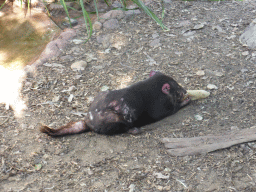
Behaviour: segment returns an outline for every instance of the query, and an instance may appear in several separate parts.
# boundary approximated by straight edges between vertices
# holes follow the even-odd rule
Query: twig
[[[7,122],[9,120],[9,116],[5,121],[0,124],[0,126]]]

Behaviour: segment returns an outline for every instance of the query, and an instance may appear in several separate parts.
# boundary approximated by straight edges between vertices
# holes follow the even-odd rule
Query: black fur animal
[[[56,136],[80,133],[87,131],[93,131],[100,134],[110,135],[127,132],[129,133],[136,134],[141,131],[137,128],[144,125],[155,122],[175,113],[181,108],[189,103],[190,99],[186,94],[186,90],[181,87],[175,80],[159,72],[152,71],[149,78],[123,89],[103,92],[99,93],[91,105],[85,119],[77,122],[71,122],[57,129],[52,129],[46,126],[41,126],[41,132],[47,133],[49,135]]]

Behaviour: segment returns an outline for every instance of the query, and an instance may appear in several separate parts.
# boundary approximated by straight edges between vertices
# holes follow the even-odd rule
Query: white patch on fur
[[[129,112],[129,107],[125,104],[123,108],[124,108],[123,111],[123,112],[126,116]]]
[[[89,112],[89,117],[91,121],[93,120],[93,116],[91,112]]]
[[[74,123],[72,127],[73,131],[76,131],[75,132],[80,130],[83,129],[84,124],[83,121],[79,121],[75,123],[75,125]],[[76,130],[74,130],[74,129],[75,129]]]
[[[74,128],[80,128],[84,125],[83,124],[80,120],[78,123],[77,121],[74,125]]]

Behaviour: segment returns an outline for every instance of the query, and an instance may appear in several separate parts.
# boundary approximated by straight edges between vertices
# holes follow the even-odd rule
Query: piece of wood
[[[175,156],[183,156],[190,155],[203,154],[217,150],[227,148],[237,144],[254,141],[256,140],[256,126],[254,126],[250,128],[237,131],[230,131],[224,134],[216,136],[207,136],[188,138],[164,138],[159,140],[166,145],[164,146],[168,149],[167,151],[170,155]]]

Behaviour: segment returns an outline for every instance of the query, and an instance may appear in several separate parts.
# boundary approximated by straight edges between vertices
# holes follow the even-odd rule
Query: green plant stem
[[[5,5],[8,0],[4,0],[6,1],[0,6],[0,9]]]
[[[67,14],[68,20],[69,20],[70,28],[72,28],[72,27],[69,14],[66,4],[64,0],[60,0],[60,2],[64,9],[66,14]]]
[[[90,38],[92,34],[92,25],[91,20],[89,15],[85,9],[84,7],[83,0],[80,0],[80,4],[82,9],[83,14],[86,25],[86,28],[88,33],[88,37],[86,41],[85,40],[85,44]],[[89,22],[90,29],[88,29],[88,24]],[[88,18],[88,23],[87,21]]]
[[[159,24],[164,31],[169,31],[170,29],[165,26],[162,22],[149,8],[140,0],[131,0],[136,4],[142,9],[143,9],[144,12],[148,15],[154,20],[155,20],[156,23]]]

